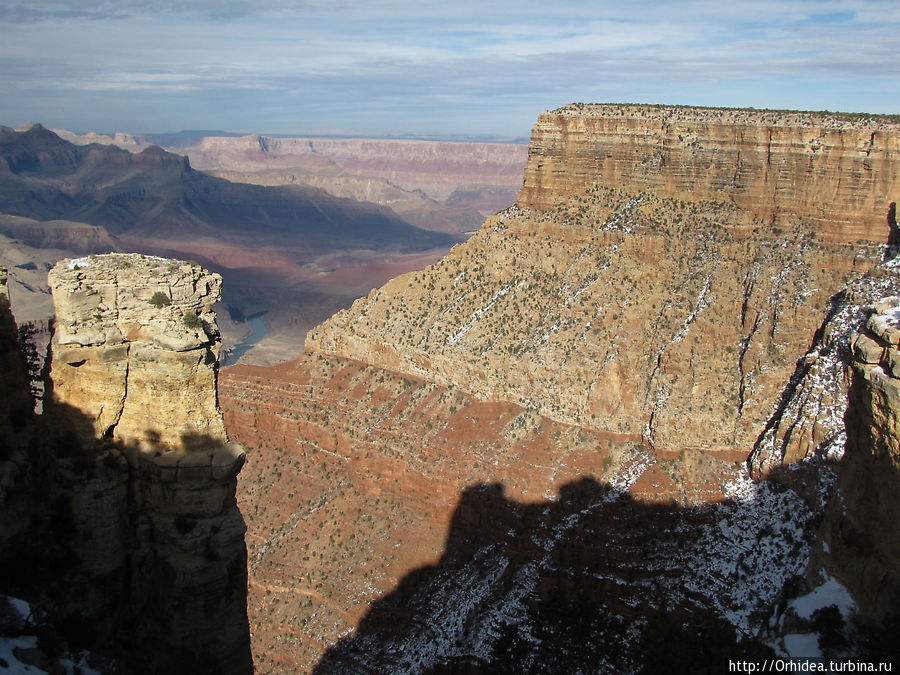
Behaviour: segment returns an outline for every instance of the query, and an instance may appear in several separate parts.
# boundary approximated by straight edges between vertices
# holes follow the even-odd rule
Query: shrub
[[[171,300],[166,294],[161,291],[156,291],[150,299],[149,302],[152,305],[158,308],[171,305]]]
[[[198,315],[192,312],[188,312],[183,315],[183,322],[185,326],[189,328],[194,330],[199,329],[202,325],[202,321]]]

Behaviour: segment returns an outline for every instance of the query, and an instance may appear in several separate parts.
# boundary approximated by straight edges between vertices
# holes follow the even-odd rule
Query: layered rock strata
[[[488,220],[477,234],[426,271],[400,276],[309,333],[306,349],[359,360],[458,387],[483,399],[506,400],[554,419],[644,442],[665,453],[699,448],[743,460],[766,428],[786,386],[828,312],[830,297],[880,259],[883,248],[823,242],[814,226],[797,219],[790,228],[774,227],[725,202],[690,202],[604,189],[584,193],[544,212],[513,208]],[[811,454],[838,431],[823,429],[802,452]],[[750,235],[735,230],[735,223],[750,228]]]
[[[51,386],[45,405],[45,417],[71,431],[58,448],[57,480],[71,507],[74,531],[73,546],[84,574],[121,583],[126,606],[119,597],[111,605],[107,588],[81,607],[87,615],[112,612],[129,628],[108,627],[113,637],[139,651],[153,646],[154,658],[129,666],[154,672],[249,672],[252,668],[246,612],[246,551],[243,538],[245,527],[235,502],[236,476],[245,462],[242,447],[228,442],[216,395],[217,357],[221,343],[211,304],[220,298],[220,278],[192,264],[138,255],[112,254],[61,261],[49,274],[57,316],[52,344]]]
[[[900,171],[900,124],[893,118],[857,115],[642,105],[573,104],[540,115],[533,131],[525,177],[517,205],[543,210],[593,187],[624,187],[679,199],[728,201],[767,220],[779,221],[796,215],[814,224],[823,237],[833,241],[885,241],[886,222]]]
[[[52,402],[64,403],[78,410],[78,416],[90,421],[92,426],[81,433],[84,438],[104,438],[130,444],[149,440],[168,448],[191,449],[193,445],[207,446],[226,443],[225,430],[216,400],[216,362],[220,345],[219,335],[211,305],[220,298],[221,278],[188,263],[137,255],[114,254],[62,260],[49,273],[56,315],[51,376],[54,394]]]
[[[845,420],[851,376],[851,345],[856,338],[858,329],[865,324],[872,306],[885,296],[900,292],[900,259],[894,257],[875,265],[864,275],[853,281],[829,299],[830,308],[809,349],[796,363],[793,374],[785,384],[775,411],[755,444],[748,460],[748,467],[754,477],[761,478],[782,467],[815,456],[837,461],[843,456],[847,435]]]
[[[900,509],[900,438],[900,298],[893,295],[878,302],[864,326],[852,339],[852,380],[846,417],[847,443],[845,458],[823,530],[829,551],[825,566],[847,585],[866,617],[880,619],[897,614],[900,603],[900,538],[897,526],[897,514]]]

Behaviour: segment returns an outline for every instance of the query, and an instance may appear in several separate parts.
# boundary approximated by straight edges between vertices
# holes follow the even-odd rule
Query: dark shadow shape
[[[419,672],[442,673],[516,673],[659,672],[662,664],[671,672],[728,672],[728,659],[748,659],[775,654],[758,642],[739,638],[733,627],[716,614],[712,601],[685,585],[693,560],[684,553],[692,550],[719,520],[723,509],[752,508],[734,502],[686,508],[668,504],[643,503],[589,477],[561,486],[558,500],[527,504],[505,498],[501,484],[472,486],[462,492],[451,522],[443,554],[437,564],[408,573],[393,591],[374,603],[353,634],[331,647],[313,670],[318,674]],[[665,649],[669,639],[695,644],[711,640],[701,652]],[[632,631],[634,625],[654,626],[644,643]],[[649,650],[647,640],[655,641],[656,650]]]
[[[23,468],[16,482],[0,496],[0,593],[29,600],[42,614],[38,629],[67,648],[89,650],[99,662],[99,671],[112,673],[209,675],[253,672],[246,605],[247,561],[243,533],[246,527],[232,495],[217,513],[201,513],[204,501],[192,496],[207,488],[194,460],[182,479],[179,468],[160,466],[140,456],[139,448],[104,438],[86,438],[83,430],[93,428],[91,419],[74,406],[52,402],[16,435],[0,434],[0,443]],[[184,441],[194,449],[203,447],[210,455],[222,442],[201,434],[191,434]],[[237,478],[222,477],[220,468],[218,483],[210,481],[210,490],[229,491],[224,484]],[[188,499],[172,498],[183,480]],[[205,503],[216,503],[221,497],[210,494]],[[236,534],[231,540],[221,535],[224,530]]]
[[[887,214],[887,223],[889,230],[887,243],[888,247],[884,255],[884,260],[888,260],[894,257],[900,250],[900,227],[897,222],[897,209],[896,202],[891,202]]]

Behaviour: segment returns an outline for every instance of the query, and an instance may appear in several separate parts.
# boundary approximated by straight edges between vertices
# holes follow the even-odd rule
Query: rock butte
[[[533,131],[524,183],[517,205],[545,210],[563,199],[599,185],[653,193],[678,199],[727,201],[773,223],[797,217],[813,225],[822,237],[830,241],[885,241],[884,225],[890,202],[894,201],[900,163],[900,124],[875,116],[845,116],[817,113],[636,105],[574,104],[540,115]]]
[[[27,515],[31,529],[2,528],[4,544],[21,555],[21,560],[2,560],[5,573],[26,593],[37,582],[46,612],[70,628],[66,637],[102,656],[113,657],[127,672],[251,672],[252,666],[246,610],[246,568],[245,525],[235,501],[236,478],[246,459],[242,447],[228,441],[216,396],[217,357],[221,343],[211,304],[219,298],[220,278],[194,264],[133,254],[111,254],[61,261],[48,273],[56,311],[56,326],[51,345],[50,377],[42,416],[32,419],[11,442],[13,463],[24,459],[24,467],[5,495],[4,510]]]
[[[222,398],[230,430],[251,450],[240,497],[251,527],[251,623],[266,669],[278,672],[313,666],[326,646],[356,627],[322,662],[322,671],[452,662],[452,645],[482,664],[501,625],[529,625],[543,595],[507,579],[521,569],[540,570],[539,589],[560,588],[614,605],[621,616],[647,616],[665,579],[680,579],[692,592],[672,588],[659,607],[695,603],[729,615],[758,611],[741,629],[754,634],[789,576],[805,568],[819,510],[828,493],[829,465],[844,452],[849,339],[873,301],[900,288],[897,260],[887,260],[897,173],[897,125],[879,118],[842,119],[822,114],[613,105],[571,106],[541,115],[533,133],[525,182],[516,205],[490,218],[472,238],[423,271],[397,277],[309,333],[303,358],[273,370],[236,367],[224,373]],[[641,517],[598,549],[596,535],[619,517],[601,504],[535,528],[577,528],[567,544],[545,542],[552,561],[515,562],[527,545],[511,542],[535,499],[550,513],[586,477],[631,494],[639,503],[706,503],[735,498],[707,512],[718,535],[707,540],[703,524],[686,524],[676,509],[671,529],[698,543],[693,559],[666,555],[666,572],[630,548],[630,536],[656,541]],[[427,595],[456,574],[482,576],[483,585],[459,595]],[[756,476],[773,475],[794,489],[781,492],[770,483],[740,482],[746,461]],[[405,619],[436,634],[430,648],[399,628]],[[510,497],[482,499],[469,490],[477,483],[500,484]],[[610,582],[599,590],[582,578],[588,568]],[[622,563],[618,572],[593,568],[608,555]],[[715,572],[696,562],[722,555]],[[456,559],[459,536],[472,557]],[[645,604],[627,598],[635,583]],[[487,571],[508,580],[493,588]],[[398,635],[380,634],[378,626],[395,626]],[[368,606],[392,588],[391,601]],[[367,518],[382,525],[371,536]],[[472,630],[455,634],[459,620]]]

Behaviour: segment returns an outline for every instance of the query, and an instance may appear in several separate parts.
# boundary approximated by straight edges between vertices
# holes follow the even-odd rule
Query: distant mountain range
[[[411,252],[450,245],[455,238],[413,227],[387,207],[330,196],[320,189],[304,186],[268,187],[234,183],[192,169],[187,158],[152,146],[134,154],[112,145],[74,145],[38,124],[23,132],[0,126],[0,212],[41,220],[67,220],[102,226],[111,234],[141,237],[222,237],[232,241],[249,239],[257,243],[261,239],[295,240],[305,250],[332,248]]]

